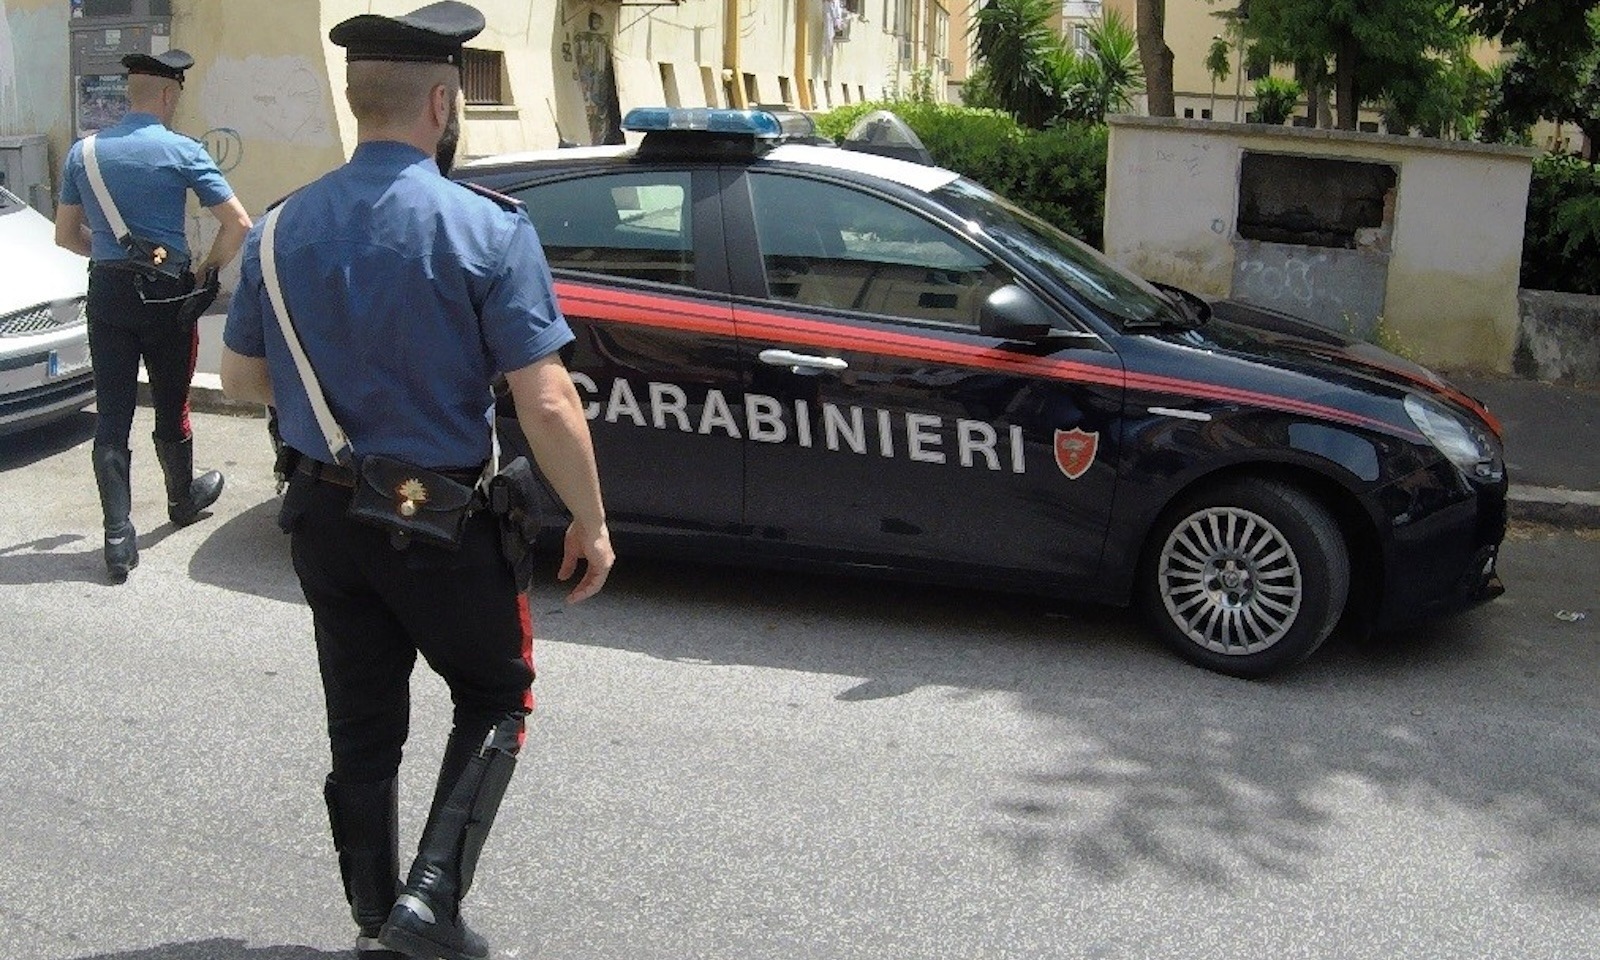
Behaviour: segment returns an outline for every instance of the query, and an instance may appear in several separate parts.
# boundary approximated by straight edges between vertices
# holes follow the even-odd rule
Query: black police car
[[[1379,629],[1497,596],[1496,557],[1507,523],[1500,427],[1482,406],[1416,364],[1288,316],[1146,283],[1023,210],[948,170],[817,143],[804,119],[751,110],[633,110],[624,127],[644,133],[641,145],[570,149],[473,161],[452,175],[523,200],[546,250],[576,340],[564,357],[586,403],[619,552],[668,552],[727,562],[816,567],[1143,606],[1171,647],[1203,667],[1258,677],[1307,657],[1345,614]]]

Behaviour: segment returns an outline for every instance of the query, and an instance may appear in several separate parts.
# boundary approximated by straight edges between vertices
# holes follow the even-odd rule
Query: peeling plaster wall
[[[1455,369],[1509,373],[1518,330],[1517,288],[1532,150],[1359,133],[1150,118],[1112,117],[1107,176],[1105,248],[1111,258],[1143,275],[1213,295],[1235,295],[1239,170],[1244,151],[1299,154],[1390,164],[1400,171],[1381,321],[1386,333],[1425,363]]]
[[[51,190],[58,191],[60,169],[71,143],[69,85],[68,5],[60,0],[5,0],[0,5],[0,135],[46,134],[50,139]]]

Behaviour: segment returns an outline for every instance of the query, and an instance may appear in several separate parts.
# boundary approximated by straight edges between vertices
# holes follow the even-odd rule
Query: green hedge
[[[816,117],[819,133],[840,141],[860,118],[872,110],[887,109],[901,117],[921,139],[936,163],[983,185],[1099,249],[1102,240],[1108,129],[1102,125],[1065,125],[1042,131],[1027,130],[1003,112],[912,101],[853,104]]]
[[[1526,288],[1595,295],[1600,295],[1600,168],[1573,156],[1547,156],[1535,159],[1529,194],[1520,285]]]

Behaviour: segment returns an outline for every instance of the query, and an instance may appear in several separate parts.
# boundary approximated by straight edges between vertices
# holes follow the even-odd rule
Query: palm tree
[[[1213,36],[1205,61],[1205,66],[1211,78],[1210,119],[1216,118],[1215,106],[1217,85],[1228,80],[1231,72],[1230,58],[1231,54],[1231,45],[1221,34]]]
[[[968,31],[973,38],[977,58],[987,66],[992,91],[1002,105],[1027,127],[1042,128],[1054,112],[1055,87],[1054,62],[1061,45],[1060,37],[1048,26],[1057,4],[1052,0],[991,0],[977,10]]]
[[[1107,9],[1099,20],[1087,28],[1088,52],[1082,53],[1063,46],[1055,61],[1056,85],[1058,104],[1056,116],[1061,119],[1101,122],[1108,113],[1130,112],[1133,108],[1133,94],[1143,86],[1145,79],[1134,30],[1117,10]]]

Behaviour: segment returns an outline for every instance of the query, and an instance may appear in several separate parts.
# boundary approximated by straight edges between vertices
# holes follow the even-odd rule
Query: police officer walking
[[[198,315],[217,293],[216,273],[236,255],[251,225],[248,214],[201,143],[169,130],[192,56],[176,48],[158,56],[135,54],[125,57],[130,111],[120,123],[74,145],[66,161],[56,222],[56,244],[91,258],[87,311],[98,420],[91,456],[103,511],[105,561],[111,581],[121,583],[138,561],[136,533],[131,521],[130,438],[141,358],[147,371],[155,415],[153,441],[165,481],[169,519],[179,527],[193,522],[221,493],[224,477],[214,470],[196,478],[188,403],[196,356]],[[191,262],[185,234],[185,203],[190,189],[219,222],[219,232],[206,258]]]
[[[448,501],[436,489],[477,483],[493,454],[493,379],[504,374],[537,465],[572,515],[558,577],[584,573],[566,599],[577,602],[600,591],[614,562],[593,451],[580,399],[557,351],[571,340],[537,236],[515,201],[490,198],[441,176],[436,149],[456,129],[462,46],[486,26],[476,8],[447,0],[398,17],[363,14],[335,25],[329,39],[347,50],[347,97],[357,122],[358,144],[348,163],[287,197],[249,236],[225,331],[221,381],[229,397],[275,405],[282,439],[298,457],[281,510],[296,572],[312,612],[333,760],[324,793],[344,888],[358,930],[356,947],[367,960],[395,954],[465,960],[487,957],[488,944],[462,920],[461,907],[523,742],[533,676],[529,602],[501,551],[500,526],[490,511],[470,510],[453,546],[394,532],[353,515],[377,484],[411,521]],[[402,886],[397,849],[397,777],[409,721],[409,680],[418,652],[446,682],[454,705],[453,724],[415,857]]]

